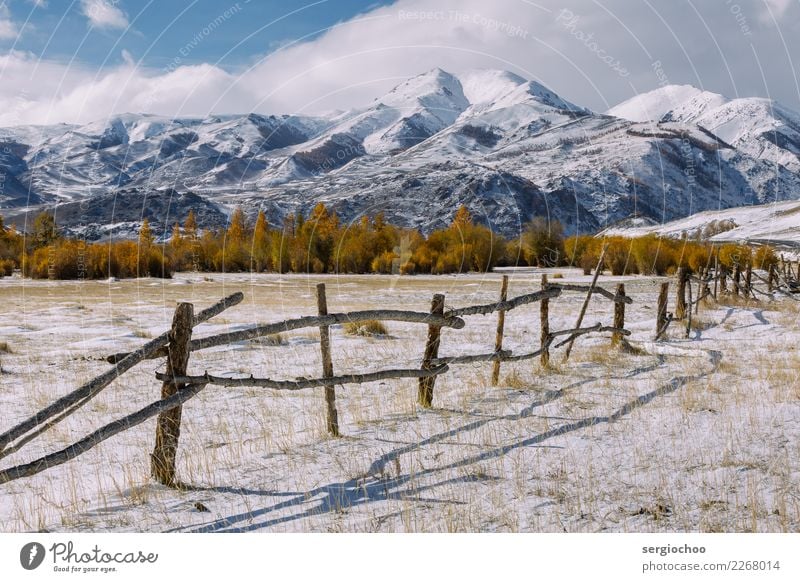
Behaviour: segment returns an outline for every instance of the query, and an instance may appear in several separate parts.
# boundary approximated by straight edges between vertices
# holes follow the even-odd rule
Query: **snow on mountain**
[[[574,104],[540,84],[506,71],[478,70],[454,74],[436,69],[404,81],[366,107],[322,116],[220,115],[194,119],[176,119],[128,113],[81,126],[65,125],[0,129],[0,206],[4,215],[88,198],[102,200],[124,190],[126,201],[156,191],[191,191],[209,204],[219,204],[220,214],[205,213],[216,221],[233,205],[242,204],[250,212],[263,207],[275,224],[289,213],[322,200],[332,205],[344,220],[380,209],[396,222],[426,229],[446,223],[457,206],[466,203],[477,217],[508,235],[518,234],[520,225],[534,216],[558,217],[570,232],[593,232],[634,214],[661,223],[700,211],[800,198],[800,115],[766,99],[729,99],[688,86],[669,86],[638,96],[600,115]]]
[[[686,85],[682,86],[670,85],[635,97],[609,110],[610,115],[636,121],[678,122],[695,125],[713,133],[729,144],[750,155],[787,168],[794,172],[800,172],[800,115],[771,100],[762,98],[743,98],[731,99]]]
[[[675,238],[687,237],[692,238],[699,236],[715,242],[739,242],[743,241],[775,244],[790,247],[800,247],[800,201],[795,200],[775,203],[701,212],[681,219],[661,224],[642,219],[626,221],[606,229],[602,234],[634,237],[654,234]]]
[[[703,91],[690,85],[667,85],[638,95],[621,103],[607,111],[609,115],[638,122],[651,121],[658,121],[666,114],[683,106],[690,101],[698,102],[711,101],[720,96]]]

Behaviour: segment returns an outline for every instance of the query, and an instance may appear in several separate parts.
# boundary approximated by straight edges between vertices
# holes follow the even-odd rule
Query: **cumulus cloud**
[[[284,44],[246,70],[230,71],[211,63],[186,67],[179,54],[164,68],[137,67],[126,52],[122,64],[99,71],[80,65],[40,61],[32,54],[15,52],[0,58],[0,125],[23,123],[84,122],[127,111],[186,116],[255,111],[267,113],[311,113],[365,105],[404,79],[438,66],[457,73],[472,68],[506,69],[546,85],[571,101],[601,111],[633,95],[666,84],[689,84],[731,96],[770,95],[800,110],[800,90],[795,83],[793,55],[800,54],[797,35],[785,34],[786,48],[774,32],[774,26],[759,22],[765,0],[738,0],[736,14],[721,3],[632,3],[627,0],[605,0],[602,10],[591,0],[497,0],[490,4],[480,0],[398,0],[395,4],[370,10],[309,41]],[[778,26],[797,26],[795,11],[788,8]],[[237,17],[245,17],[246,5]]]
[[[11,19],[10,12],[4,1],[0,5],[0,40],[8,40],[15,39],[19,33],[16,25]]]
[[[793,0],[762,0],[761,10],[758,17],[761,22],[766,24],[770,24],[783,18],[791,6]]]
[[[123,29],[128,27],[128,18],[118,5],[119,0],[81,0],[82,13],[86,16],[92,26],[99,28],[112,28]]]

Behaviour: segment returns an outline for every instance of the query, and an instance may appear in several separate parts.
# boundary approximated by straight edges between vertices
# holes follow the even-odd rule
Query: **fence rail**
[[[109,438],[158,415],[155,446],[151,457],[151,475],[160,482],[170,486],[179,485],[175,471],[182,406],[209,385],[232,387],[261,387],[277,390],[299,390],[323,387],[325,391],[327,429],[333,437],[339,435],[334,386],[373,382],[389,379],[417,379],[419,383],[419,404],[424,407],[432,406],[436,378],[450,371],[453,365],[493,362],[493,385],[499,376],[501,362],[515,362],[540,357],[545,366],[551,349],[574,342],[577,337],[592,333],[612,333],[614,338],[631,335],[624,327],[624,305],[632,303],[621,285],[615,294],[596,285],[596,276],[591,286],[549,283],[544,276],[541,290],[507,299],[508,278],[504,275],[499,302],[446,309],[444,295],[434,295],[430,312],[395,310],[368,310],[328,314],[324,283],[317,286],[318,314],[273,323],[253,325],[244,329],[200,338],[192,338],[193,328],[240,303],[245,296],[236,292],[194,315],[192,304],[178,303],[171,329],[146,343],[135,351],[111,355],[107,359],[114,366],[0,435],[0,459],[15,453],[61,421],[79,410],[117,378],[145,360],[166,357],[166,372],[156,372],[155,379],[162,382],[161,398],[135,412],[107,424],[65,448],[29,462],[0,470],[0,484],[36,474],[74,459]],[[321,378],[286,380],[250,377],[238,378],[211,374],[193,375],[186,372],[191,352],[305,328],[319,328],[323,367]],[[428,325],[428,332],[420,368],[394,369],[334,375],[331,340],[328,330],[331,325],[364,322],[369,320],[392,321]],[[442,328],[463,329],[466,324],[464,317],[498,313],[494,352],[484,354],[439,356]],[[540,301],[540,344],[537,350],[519,355],[502,348],[506,312]],[[587,292],[581,317],[574,329],[550,331],[548,305],[566,291]],[[581,326],[582,315],[592,294],[608,299],[614,306],[614,325]],[[565,336],[564,340],[554,345],[556,339]]]

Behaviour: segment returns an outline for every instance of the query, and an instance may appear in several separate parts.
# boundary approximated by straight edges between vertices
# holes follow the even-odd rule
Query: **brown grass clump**
[[[352,322],[345,324],[344,328],[346,334],[350,335],[365,336],[383,336],[388,335],[388,330],[384,324],[377,320],[369,320],[362,322]]]

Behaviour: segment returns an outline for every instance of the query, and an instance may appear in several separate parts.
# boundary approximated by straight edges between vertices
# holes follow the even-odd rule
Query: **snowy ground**
[[[173,491],[154,484],[148,478],[154,419],[109,440],[74,461],[32,477],[0,486],[1,531],[607,531],[800,531],[800,356],[796,350],[798,307],[791,299],[748,305],[703,307],[689,341],[674,327],[667,342],[652,344],[657,279],[603,277],[600,282],[610,289],[621,279],[635,303],[626,310],[633,343],[643,354],[618,354],[601,335],[579,340],[567,365],[560,365],[562,349],[553,354],[554,369],[543,371],[535,361],[503,365],[500,387],[490,388],[491,364],[462,366],[437,381],[433,410],[418,409],[415,380],[336,388],[343,439],[326,437],[322,388],[291,393],[210,386],[184,407],[178,473],[195,491]],[[433,292],[446,292],[448,307],[496,300],[500,276],[406,277],[204,276],[189,274],[166,280],[73,283],[0,279],[0,345],[10,353],[0,352],[0,428],[5,429],[108,367],[101,357],[139,344],[168,328],[176,300],[192,300],[199,309],[234,291],[244,291],[245,302],[196,329],[194,337],[315,312],[314,284],[327,281],[330,312],[387,306],[428,310]],[[190,373],[239,373],[279,379],[320,376],[318,333],[309,330],[285,334],[285,345],[250,342],[191,355]],[[86,408],[16,454],[0,461],[3,468],[60,448],[105,423],[157,399],[160,388],[153,375],[163,361],[147,361],[115,382]],[[348,338],[340,327],[332,329],[335,372],[418,366],[425,326],[389,323],[389,339]],[[464,330],[444,330],[440,355],[488,352],[493,348],[496,316],[471,316]],[[508,313],[506,347],[522,353],[538,346],[538,304]],[[572,327],[583,296],[567,292],[551,304],[551,330]],[[510,296],[538,289],[539,274],[530,270],[512,274]],[[611,303],[594,299],[585,323],[611,322]],[[588,281],[576,271],[559,269],[565,281]]]
[[[684,218],[661,224],[641,224],[641,219],[632,219],[621,225],[611,227],[605,230],[604,234],[625,236],[634,238],[652,234],[677,238],[685,236],[693,239],[710,225],[726,224],[729,229],[712,236],[703,238],[718,243],[749,241],[766,243],[796,249],[800,246],[800,229],[798,229],[798,213],[800,213],[800,201],[788,201],[696,213]]]

